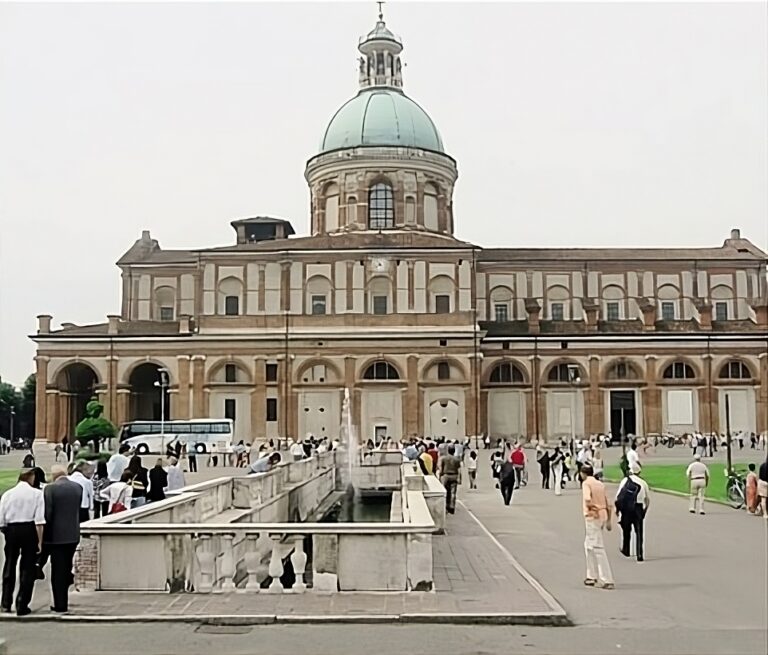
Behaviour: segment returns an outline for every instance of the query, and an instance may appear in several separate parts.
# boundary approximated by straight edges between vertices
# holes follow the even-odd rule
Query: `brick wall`
[[[75,584],[78,589],[95,590],[99,587],[99,537],[84,537],[81,540],[76,552],[74,561],[75,577]]]

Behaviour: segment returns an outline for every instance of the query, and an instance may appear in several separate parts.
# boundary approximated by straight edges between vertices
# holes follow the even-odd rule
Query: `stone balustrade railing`
[[[97,572],[94,588],[104,590],[155,590],[200,592],[301,593],[307,589],[307,563],[311,556],[311,580],[315,592],[428,590],[432,588],[432,556],[431,539],[435,526],[422,493],[406,490],[402,494],[402,523],[138,523],[126,524],[93,521],[83,524],[82,530],[86,543],[98,545]],[[292,580],[287,587],[283,581],[288,561]],[[142,567],[125,567],[125,561],[141,561]]]

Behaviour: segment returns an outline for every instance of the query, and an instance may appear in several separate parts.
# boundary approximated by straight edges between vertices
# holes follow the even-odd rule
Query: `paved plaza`
[[[618,530],[606,538],[616,581],[616,590],[584,589],[583,527],[578,487],[570,486],[560,498],[539,488],[535,470],[527,487],[515,493],[511,507],[504,506],[485,465],[486,451],[482,451],[478,491],[461,488],[458,513],[449,517],[445,536],[434,537],[436,594],[340,594],[336,596],[247,594],[180,595],[85,592],[71,594],[72,615],[53,622],[3,621],[3,630],[14,654],[14,643],[34,643],[55,628],[57,637],[75,643],[77,631],[70,624],[83,619],[105,621],[119,617],[121,625],[110,624],[109,633],[121,641],[135,629],[157,637],[155,652],[165,652],[184,643],[192,644],[185,652],[202,652],[207,644],[226,644],[227,652],[248,652],[248,645],[261,634],[270,635],[270,644],[258,652],[291,652],[291,645],[318,634],[318,652],[360,652],[351,646],[333,645],[330,635],[390,635],[380,652],[387,653],[429,634],[429,646],[421,651],[445,653],[498,652],[498,639],[520,647],[516,652],[591,653],[611,652],[652,653],[768,653],[766,622],[768,607],[767,581],[768,523],[721,504],[710,503],[705,517],[689,515],[685,498],[654,492],[646,526],[646,562],[639,563],[618,554]],[[550,601],[563,606],[574,628],[522,626],[460,626],[481,616],[509,621],[516,612],[524,622],[538,615],[557,615]],[[33,604],[37,618],[47,617],[48,583],[38,583]],[[679,448],[647,456],[646,461],[687,461],[689,451]],[[364,625],[289,625],[293,622],[330,620],[351,622],[378,621],[388,625]],[[424,621],[424,615],[440,614],[453,625],[409,626],[407,621]],[[226,473],[229,469],[203,469],[191,481]],[[758,460],[759,453],[744,451],[737,460]],[[89,634],[103,634],[101,625],[89,624]],[[274,623],[278,625],[214,625],[218,623]],[[163,624],[140,623],[165,617]],[[607,461],[615,459],[620,451],[612,449]]]

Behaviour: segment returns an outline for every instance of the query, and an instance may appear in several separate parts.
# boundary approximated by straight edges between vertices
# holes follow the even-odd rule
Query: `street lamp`
[[[570,403],[571,401],[570,414],[570,425],[571,431],[570,448],[571,456],[575,457],[575,426],[576,404],[576,397],[575,386],[581,383],[579,368],[577,365],[567,365],[568,375],[568,382],[572,389]]]
[[[727,475],[731,475],[732,469],[731,431],[730,414],[730,401],[729,394],[725,393],[725,408],[726,430],[727,465]]]
[[[10,436],[11,446],[13,446],[14,438],[14,429],[15,409],[15,405],[10,405]]]
[[[160,417],[161,443],[161,448],[165,447],[164,441],[165,415],[165,402],[166,392],[169,385],[168,378],[168,371],[164,368],[158,368],[159,380],[154,382],[154,386],[159,388],[161,396],[160,401],[161,416]]]

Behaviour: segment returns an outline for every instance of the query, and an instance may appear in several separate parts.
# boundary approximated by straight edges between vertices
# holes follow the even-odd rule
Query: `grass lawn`
[[[0,470],[0,496],[5,491],[10,488],[16,485],[18,479],[19,471],[17,470]]]
[[[688,465],[684,464],[660,465],[643,465],[641,476],[649,485],[653,489],[668,490],[687,494],[689,489],[685,473]],[[725,467],[723,463],[708,464],[710,475],[710,482],[706,489],[705,496],[714,500],[726,501],[726,478],[724,472]],[[604,474],[606,480],[617,482],[621,480],[623,476],[618,465],[606,466]],[[745,465],[736,469],[746,469]]]

